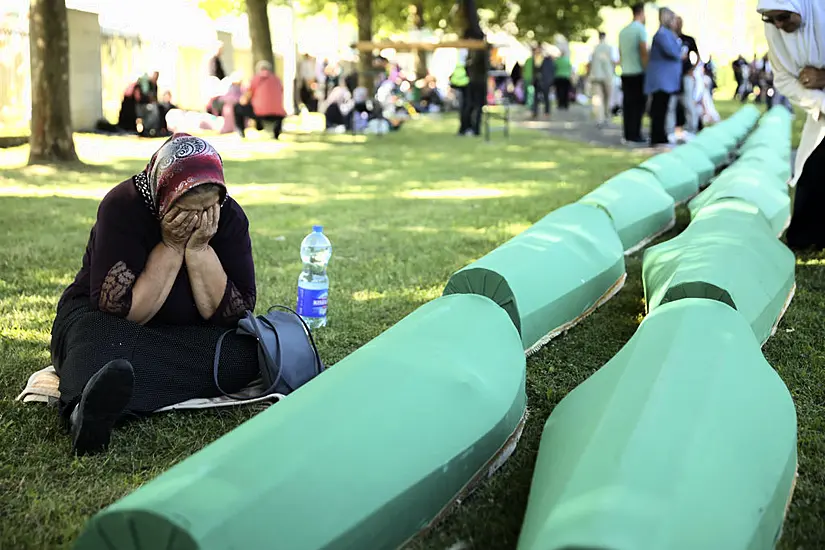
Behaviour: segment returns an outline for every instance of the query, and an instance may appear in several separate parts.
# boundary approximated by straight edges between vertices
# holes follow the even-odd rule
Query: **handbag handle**
[[[286,306],[280,305],[275,305],[270,307],[266,312],[269,313],[276,308],[284,310],[296,316],[301,323],[312,347],[316,360],[316,375],[319,374],[325,370],[315,343],[311,330],[301,316],[294,310]]]
[[[236,331],[234,329],[230,329],[221,334],[216,344],[215,355],[213,363],[213,381],[218,391],[226,397],[236,400],[245,400],[249,397],[234,395],[226,391],[220,386],[219,379],[219,367],[220,355],[224,338],[229,334]],[[272,394],[281,381],[281,370],[279,366],[277,375],[271,386],[262,393],[259,397]],[[255,332],[255,339],[260,343],[261,338],[258,326],[258,319],[253,317],[253,321],[252,325]],[[277,330],[270,324],[272,328],[277,342],[279,353],[281,353],[280,339]],[[264,361],[269,361],[265,353],[264,356]]]
[[[289,312],[296,316],[302,325],[314,352],[316,367],[316,375],[320,374],[324,369],[323,364],[320,359],[320,355],[310,329],[302,317],[294,310],[286,306],[279,305],[275,305],[270,307],[267,311],[268,314],[274,309],[278,308]],[[230,333],[235,332],[235,329],[231,329],[221,334],[216,344],[215,355],[213,363],[213,380],[216,387],[224,396],[237,400],[244,400],[248,397],[242,397],[230,394],[224,390],[219,383],[219,365],[220,355],[224,338]],[[278,361],[278,373],[276,378],[271,387],[264,391],[262,395],[266,395],[272,393],[281,381],[281,376],[280,361]],[[278,346],[279,357],[282,352],[282,348],[277,330],[273,324],[264,318],[264,321],[274,332]],[[253,316],[255,336],[259,343],[261,338],[258,326],[258,319]],[[264,360],[267,361],[268,357],[264,353]]]

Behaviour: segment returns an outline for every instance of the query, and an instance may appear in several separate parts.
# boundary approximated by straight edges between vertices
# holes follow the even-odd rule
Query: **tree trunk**
[[[355,0],[356,14],[358,29],[358,40],[372,42],[373,35],[372,0]],[[359,86],[365,87],[371,95],[373,91],[375,78],[374,75],[372,51],[361,51],[359,54]]]
[[[253,75],[255,71],[255,66],[258,62],[263,61],[269,62],[273,68],[273,72],[277,72],[275,65],[267,8],[268,0],[246,0],[246,6],[252,51]]]
[[[484,34],[480,24],[477,7],[475,0],[461,0],[461,10],[464,16],[465,32],[464,38],[484,39]]]
[[[418,0],[413,4],[414,14],[413,23],[416,30],[420,33],[422,32],[425,26],[423,0]],[[416,67],[416,76],[420,79],[427,76],[427,52],[424,50],[417,50]]]
[[[32,109],[29,164],[36,164],[63,161],[78,161],[73,140],[70,105],[68,24],[65,0],[30,0],[30,46]]]

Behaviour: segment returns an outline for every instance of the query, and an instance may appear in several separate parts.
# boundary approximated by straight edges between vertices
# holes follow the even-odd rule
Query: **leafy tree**
[[[587,30],[598,28],[602,22],[599,12],[606,7],[619,7],[630,4],[630,0],[519,0],[518,5],[508,12],[497,12],[496,23],[502,23],[509,20],[515,23],[519,36],[537,41],[551,41],[556,34],[562,34],[570,40],[580,39]]]
[[[237,15],[245,12],[245,4],[244,0],[199,0],[198,6],[205,11],[208,15],[214,19],[229,15]]]

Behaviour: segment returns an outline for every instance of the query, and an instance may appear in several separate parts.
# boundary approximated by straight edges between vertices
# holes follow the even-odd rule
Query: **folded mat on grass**
[[[505,309],[521,336],[524,350],[529,354],[537,350],[551,339],[575,325],[620,290],[626,277],[623,247],[609,216],[605,211],[594,206],[575,203],[555,210],[534,225],[480,259],[452,275],[445,288],[444,295],[461,294],[477,294],[488,297]]]
[[[705,190],[687,204],[692,218],[704,207],[720,200],[731,199],[742,199],[756,206],[768,221],[775,237],[781,235],[788,226],[791,215],[791,201],[787,191],[787,186],[773,174],[765,173],[758,177],[754,175],[736,171],[729,174],[725,171]]]
[[[642,248],[654,239],[674,226],[675,222],[675,201],[662,187],[657,178],[649,170],[631,169],[615,176],[579,200],[581,204],[593,205],[604,209],[610,216],[618,233],[626,254],[630,254]]]
[[[620,550],[772,549],[781,529],[794,484],[796,465],[796,417],[793,399],[782,381],[760,353],[759,345],[742,316],[727,305],[711,300],[687,299],[661,306],[645,319],[634,336],[615,357],[562,400],[545,424],[518,549],[523,550],[601,549]]]
[[[675,155],[667,154],[660,154],[650,158],[639,165],[638,169],[649,171],[654,175],[661,186],[674,200],[677,205],[687,201],[699,192],[699,174],[684,161]]]
[[[795,255],[777,239],[763,216],[755,206],[744,201],[732,199],[714,203],[701,209],[685,231],[675,238],[651,248],[645,252],[643,264],[643,278],[647,308],[652,311],[667,303],[684,298],[706,298],[720,301],[739,311],[751,326],[758,341],[764,344],[775,331],[793,296],[795,285]]]
[[[176,548],[189,550],[282,548],[291,550],[396,548],[427,526],[485,476],[496,470],[515,448],[526,415],[525,360],[519,337],[506,313],[488,298],[471,295],[441,297],[428,303],[294,393],[93,517],[75,546],[80,550],[118,548],[156,550],[174,540]]]
[[[284,396],[280,394],[259,395],[266,389],[260,380],[258,380],[240,392],[236,394],[237,400],[225,396],[210,398],[198,398],[192,399],[156,410],[155,413],[167,412],[175,410],[188,410],[227,407],[260,403],[275,403]],[[28,380],[26,386],[16,400],[25,403],[35,402],[48,403],[56,402],[60,397],[59,384],[60,380],[53,366],[49,366],[32,374]]]

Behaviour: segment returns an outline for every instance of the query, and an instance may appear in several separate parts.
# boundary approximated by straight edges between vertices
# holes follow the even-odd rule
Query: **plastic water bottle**
[[[300,251],[303,264],[303,269],[298,279],[298,294],[296,311],[305,321],[310,328],[314,329],[326,326],[327,320],[327,313],[329,282],[326,270],[332,253],[332,245],[328,238],[324,235],[322,226],[316,225],[311,233],[305,237],[302,242]]]

